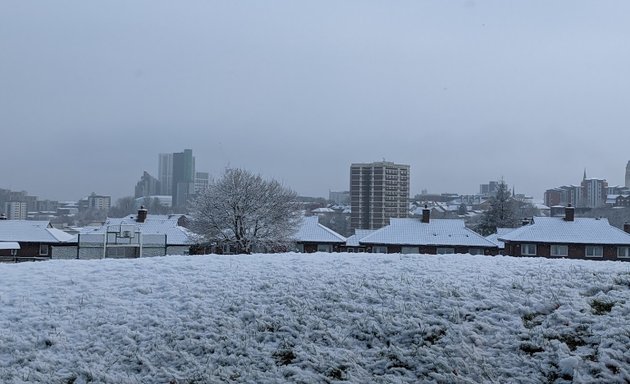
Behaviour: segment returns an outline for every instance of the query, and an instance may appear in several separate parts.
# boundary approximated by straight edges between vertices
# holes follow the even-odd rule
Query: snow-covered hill
[[[126,260],[64,261],[0,265],[0,381],[4,383],[187,383],[242,382],[259,383],[300,382],[305,383],[338,382],[376,383],[409,382],[477,383],[482,382],[630,382],[630,263],[452,255],[448,256],[347,254],[282,254],[242,256],[179,256]]]

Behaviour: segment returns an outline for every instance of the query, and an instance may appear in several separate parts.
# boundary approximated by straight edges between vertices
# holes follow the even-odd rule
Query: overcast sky
[[[327,197],[329,190],[348,190],[350,163],[385,160],[411,165],[411,195],[421,192],[478,193],[479,184],[503,177],[518,192],[541,198],[545,189],[580,181],[585,167],[589,177],[606,178],[612,185],[624,183],[625,166],[630,157],[630,3],[626,1],[246,1],[68,0],[44,1],[0,0],[0,188],[26,191],[41,198],[76,200],[93,192],[120,197],[133,194],[133,188],[145,170],[157,177],[158,154],[192,148],[198,169],[218,176],[226,166],[241,167],[281,181],[303,195]]]

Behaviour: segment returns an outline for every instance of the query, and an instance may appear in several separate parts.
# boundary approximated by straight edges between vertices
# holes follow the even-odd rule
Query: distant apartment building
[[[351,163],[350,176],[351,229],[377,229],[389,225],[389,218],[407,218],[409,210],[409,188],[410,166],[383,161],[371,163]]]
[[[37,211],[40,212],[56,212],[59,206],[59,202],[58,201],[50,200],[40,200],[42,201],[37,201]]]
[[[334,204],[344,205],[349,203],[350,201],[350,192],[348,191],[340,191],[336,192],[332,191],[329,191],[329,199],[330,201],[336,203]]]
[[[607,198],[608,185],[607,181],[603,179],[591,178],[584,178],[581,185],[582,189],[582,201],[580,206],[587,208],[597,208],[605,206]]]
[[[173,153],[163,153],[158,155],[158,179],[160,183],[160,195],[172,195],[173,175]]]
[[[193,157],[191,149],[186,149],[182,152],[178,153],[173,153],[173,207],[185,207],[190,197],[194,195],[195,187],[195,158]]]
[[[208,178],[207,173],[195,171],[195,159],[191,149],[185,149],[184,151],[175,153],[167,153],[159,154],[158,175],[158,179],[160,183],[160,195],[168,195],[172,196],[172,206],[181,211],[187,204],[190,199],[195,193],[197,185],[202,185]],[[199,180],[196,179],[199,175]]]
[[[486,196],[490,196],[495,195],[498,189],[499,182],[497,181],[490,181],[489,183],[485,184],[480,184],[480,195]]]
[[[595,178],[587,178],[585,170],[581,185],[577,185],[563,186],[547,190],[544,194],[544,204],[550,207],[557,206],[568,206],[570,203],[573,207],[584,208],[598,208],[606,206],[608,196],[610,192],[608,184],[605,179]]]
[[[195,194],[199,193],[203,191],[208,187],[209,181],[209,173],[207,172],[195,172],[195,176],[194,189]]]
[[[136,184],[135,189],[134,197],[137,199],[138,198],[150,196],[159,195],[161,190],[161,184],[158,179],[149,174],[148,172],[144,171],[143,175],[138,183]]]
[[[583,191],[581,186],[573,185],[563,186],[547,190],[544,194],[544,204],[549,207],[558,206],[567,206],[570,204],[575,207],[582,205],[582,199]]]
[[[554,188],[544,191],[544,205],[551,207],[560,205],[564,205],[564,201],[566,200],[565,193],[561,188]]]
[[[613,207],[630,207],[630,194],[624,195],[619,194],[621,195],[609,195],[608,199],[607,200],[607,205],[609,205]]]
[[[14,201],[10,202],[5,202],[5,215],[8,220],[26,220],[28,215],[28,204],[25,202]]]
[[[79,201],[79,210],[82,211],[92,209],[108,211],[111,207],[111,196],[102,195],[98,195],[94,193],[85,198]]]

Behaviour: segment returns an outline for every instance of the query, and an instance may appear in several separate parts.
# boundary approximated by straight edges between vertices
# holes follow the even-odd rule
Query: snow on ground
[[[185,383],[230,382],[268,383],[287,382],[320,383],[328,382],[387,383],[437,382],[442,383],[493,383],[585,382],[622,383],[630,381],[630,263],[455,255],[437,256],[413,255],[331,254],[322,253],[238,256],[177,256],[128,260],[59,261],[0,265],[0,381],[4,383]]]

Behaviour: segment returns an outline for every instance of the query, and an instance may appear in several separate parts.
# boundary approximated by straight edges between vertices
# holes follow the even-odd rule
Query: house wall
[[[189,254],[189,246],[168,246],[165,253],[164,247],[144,247],[142,250],[142,257],[152,257],[170,255],[185,255]],[[79,250],[78,259],[86,260],[103,258],[103,248],[102,247],[81,247]],[[77,259],[77,246],[70,247],[55,247],[52,259]],[[107,256],[112,258],[131,257],[136,257],[137,252],[126,252],[126,256]]]
[[[558,257],[560,256],[551,256],[551,243],[517,242],[507,242],[505,245],[505,250],[504,254],[509,256],[524,257],[566,258],[571,259],[602,260],[615,260],[630,261],[626,258],[617,258],[617,245],[587,244],[561,244],[568,246],[568,256]],[[586,245],[603,246],[603,257],[585,257]],[[524,255],[521,252],[522,244],[536,244],[536,256]]]
[[[190,246],[167,246],[166,255],[188,255],[190,252]]]
[[[17,252],[16,256],[21,257],[42,257],[44,256],[40,256],[40,244],[38,243],[24,243],[20,242],[20,248]],[[48,255],[49,256],[50,254],[50,248],[49,246]]]
[[[323,245],[331,245],[331,243],[305,243],[299,242],[296,244],[303,246],[303,252],[306,253],[311,253],[318,252],[318,245],[322,244]],[[340,252],[342,248],[343,244],[334,244],[333,242],[332,247],[332,252]]]
[[[428,254],[433,255],[437,254],[437,248],[454,248],[454,252],[457,254],[465,254],[470,253],[471,248],[478,249],[482,249],[482,247],[456,246],[446,246],[424,245],[418,246],[412,246],[419,248],[419,254]],[[403,245],[386,245],[380,245],[381,246],[387,246],[387,253],[402,253]],[[499,251],[498,248],[484,248],[484,255],[497,255]],[[365,247],[367,252],[371,252],[373,246],[380,246],[376,244],[367,244],[363,246]]]

